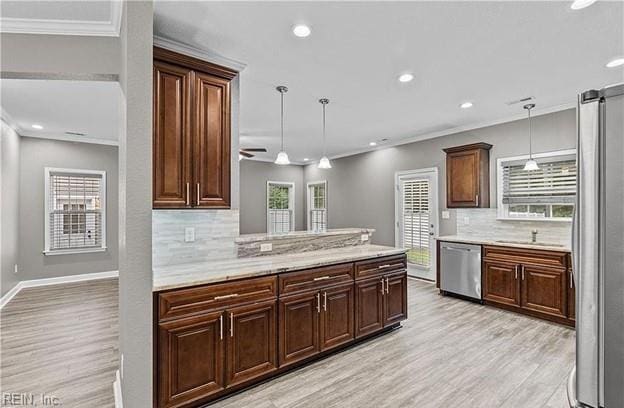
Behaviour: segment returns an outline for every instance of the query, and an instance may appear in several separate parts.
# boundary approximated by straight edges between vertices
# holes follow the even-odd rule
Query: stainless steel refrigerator
[[[624,83],[597,90],[590,90],[579,95],[578,106],[578,134],[577,155],[578,175],[577,198],[573,228],[572,257],[576,288],[577,309],[576,332],[576,366],[570,376],[568,384],[568,396],[571,406],[601,408],[624,408],[624,164]]]

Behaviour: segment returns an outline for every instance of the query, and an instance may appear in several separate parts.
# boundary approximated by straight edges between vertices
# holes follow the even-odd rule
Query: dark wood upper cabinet
[[[467,145],[443,149],[446,153],[446,168],[447,208],[485,208],[489,207],[489,151],[493,145],[485,143],[476,143]]]
[[[198,59],[155,47],[154,51],[153,156],[153,208],[230,208],[231,140],[230,130],[231,110],[230,81],[236,76],[236,72]]]
[[[276,299],[268,302],[237,307],[230,309],[226,312],[228,317],[226,380],[227,387],[253,379],[277,369],[276,331],[277,307]]]
[[[176,208],[189,207],[190,203],[191,145],[191,117],[190,106],[192,71],[185,68],[157,61],[154,63],[153,76],[154,81],[153,118],[153,206],[159,208]]]

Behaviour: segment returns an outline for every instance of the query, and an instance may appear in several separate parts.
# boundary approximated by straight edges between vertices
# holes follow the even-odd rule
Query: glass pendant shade
[[[539,170],[539,167],[537,163],[534,159],[530,158],[526,163],[524,167],[525,172],[526,171],[530,171]]]
[[[280,165],[286,165],[290,164],[290,162],[287,153],[284,151],[280,151],[278,154],[276,159],[274,163]]]
[[[326,156],[323,156],[320,160],[318,166],[319,169],[330,169],[332,168],[331,164],[329,160]]]

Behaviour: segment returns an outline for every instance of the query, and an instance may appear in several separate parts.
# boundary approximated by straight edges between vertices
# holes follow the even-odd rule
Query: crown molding
[[[240,73],[242,71],[246,68],[247,64],[230,58],[210,50],[206,49],[202,49],[170,39],[159,36],[154,36],[153,41],[154,46],[189,56],[193,57],[225,67],[232,69]]]
[[[99,138],[92,138],[88,136],[83,136],[60,134],[34,134],[27,132],[16,131],[21,137],[27,137],[61,141],[93,144],[113,146],[118,146],[119,142],[116,140],[105,139]]]
[[[111,10],[108,21],[69,20],[49,19],[14,18],[4,17],[0,18],[0,32],[7,33],[56,35],[102,36],[118,37],[120,34],[122,11],[123,4],[121,0],[110,0]]]

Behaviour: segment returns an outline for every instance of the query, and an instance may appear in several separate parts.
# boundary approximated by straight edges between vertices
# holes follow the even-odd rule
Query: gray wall
[[[20,203],[19,226],[20,232],[19,280],[28,280],[118,270],[118,149],[114,146],[70,142],[26,137],[21,137],[20,182]],[[44,167],[55,167],[106,171],[107,181],[106,220],[107,252],[47,256],[42,253],[44,247],[44,204],[45,200]]]
[[[295,230],[306,230],[305,211],[305,193],[304,174],[302,166],[294,165],[283,166],[267,162],[247,160],[241,160],[240,165],[240,234],[267,232],[266,223],[266,181],[272,181],[295,182]]]
[[[377,230],[373,237],[373,243],[394,245],[394,174],[398,171],[434,167],[439,169],[439,204],[441,209],[445,209],[446,197],[446,187],[445,156],[443,148],[478,142],[486,142],[493,145],[490,154],[490,206],[496,207],[496,158],[528,154],[528,137],[526,120],[515,121],[403,145],[338,159],[332,161],[333,168],[329,170],[319,170],[315,164],[306,166],[304,170],[304,181],[328,179],[328,216],[330,228],[351,227],[371,227]],[[544,152],[565,149],[575,148],[576,127],[575,110],[571,109],[550,114],[534,117],[533,124],[533,144],[534,152]],[[454,234],[456,229],[455,211],[451,211],[451,219],[440,220],[440,235]]]
[[[1,164],[0,177],[0,224],[1,228],[0,243],[0,293],[1,297],[14,287],[20,279],[14,272],[14,265],[19,263],[18,243],[19,233],[19,197],[20,187],[19,178],[20,156],[20,136],[3,121],[0,121],[0,160]]]

